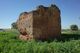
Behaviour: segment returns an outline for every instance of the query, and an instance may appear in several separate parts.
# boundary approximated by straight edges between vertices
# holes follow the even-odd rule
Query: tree
[[[13,22],[11,25],[13,26],[10,28],[14,29],[17,29],[17,25],[16,22]]]
[[[71,30],[76,31],[78,30],[78,26],[76,25],[72,25],[70,26]]]

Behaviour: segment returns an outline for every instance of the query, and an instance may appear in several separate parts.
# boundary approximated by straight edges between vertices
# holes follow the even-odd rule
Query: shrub
[[[70,26],[72,31],[77,31],[78,30],[78,26],[76,25],[72,25]]]
[[[12,28],[13,29],[17,29],[17,25],[16,22],[14,22],[11,24]]]

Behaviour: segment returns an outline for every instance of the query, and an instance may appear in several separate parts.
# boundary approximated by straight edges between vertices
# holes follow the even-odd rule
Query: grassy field
[[[23,41],[19,39],[18,38],[19,32],[15,30],[3,30],[5,31],[1,31],[0,34],[0,53],[80,53],[80,31],[78,31],[74,33],[71,31],[68,33],[68,31],[66,31],[62,32],[61,40],[60,41],[56,40],[55,40],[51,42],[44,41],[46,42],[44,42],[32,40],[33,41]]]

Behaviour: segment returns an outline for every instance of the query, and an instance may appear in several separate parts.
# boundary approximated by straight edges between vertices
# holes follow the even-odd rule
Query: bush
[[[78,30],[78,26],[76,25],[72,25],[70,26],[72,31],[77,31]]]
[[[17,29],[17,24],[18,23],[14,22],[11,24],[12,28],[13,29]]]

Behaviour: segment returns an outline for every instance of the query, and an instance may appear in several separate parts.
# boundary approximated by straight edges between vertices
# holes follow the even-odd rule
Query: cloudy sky
[[[22,12],[26,12],[24,11],[28,12],[33,10],[36,9],[37,6],[39,5],[50,6],[51,4],[55,4],[60,8],[61,12],[61,24],[63,29],[65,29],[69,28],[70,25],[75,24],[77,24],[80,28],[80,0],[0,0],[0,28],[10,28],[11,27],[11,23],[15,22],[18,18],[20,13]]]

